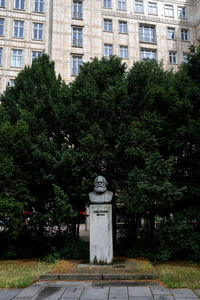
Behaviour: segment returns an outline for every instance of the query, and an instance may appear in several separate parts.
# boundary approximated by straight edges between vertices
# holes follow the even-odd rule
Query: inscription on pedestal
[[[101,211],[95,210],[97,211],[92,212],[96,214],[96,216],[104,216],[107,212],[108,214],[108,210],[99,210]]]

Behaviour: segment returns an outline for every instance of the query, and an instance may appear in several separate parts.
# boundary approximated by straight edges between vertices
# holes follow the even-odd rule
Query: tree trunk
[[[146,238],[149,239],[150,237],[150,223],[149,216],[147,213],[146,218]]]
[[[75,225],[77,225],[76,228],[76,237],[79,237],[79,233],[80,223],[78,219],[78,223]]]
[[[152,212],[150,215],[150,227],[149,225],[150,229],[150,235],[149,236],[151,240],[154,240],[155,232],[155,214]]]
[[[134,213],[131,217],[131,226],[130,230],[131,234],[131,239],[132,241],[136,241],[137,239],[137,217]]]

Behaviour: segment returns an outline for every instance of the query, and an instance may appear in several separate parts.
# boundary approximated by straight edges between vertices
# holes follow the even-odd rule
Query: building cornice
[[[180,5],[186,5],[193,6],[197,5],[200,1],[200,0],[154,0],[158,2],[168,3]]]
[[[196,23],[187,21],[188,20],[181,20],[167,19],[169,18],[163,19],[158,17],[154,17],[142,15],[133,14],[132,12],[130,13],[125,13],[113,11],[108,11],[102,10],[102,15],[106,16],[123,18],[130,19],[139,20],[139,21],[156,23],[160,23],[174,25],[184,26],[191,27],[196,26]]]

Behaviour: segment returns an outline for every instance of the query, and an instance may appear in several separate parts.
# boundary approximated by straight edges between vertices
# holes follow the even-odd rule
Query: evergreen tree
[[[0,198],[0,216],[11,234],[18,235],[26,228],[22,214],[24,210],[33,212],[30,224],[33,231],[42,235],[47,225],[51,227],[55,225],[62,231],[62,225],[67,226],[78,223],[78,211],[83,210],[88,200],[88,192],[93,189],[92,184],[94,177],[100,174],[107,178],[110,190],[119,192],[119,199],[125,203],[131,226],[132,237],[136,237],[136,221],[138,216],[144,216],[149,223],[147,227],[148,237],[154,238],[154,215],[163,216],[163,221],[159,235],[160,243],[160,254],[166,246],[164,242],[167,231],[163,229],[165,225],[170,229],[174,224],[171,217],[172,212],[177,225],[172,231],[174,235],[185,228],[189,231],[194,226],[187,222],[195,220],[197,225],[191,243],[193,243],[199,230],[198,218],[199,214],[200,136],[199,132],[200,94],[199,72],[200,64],[200,48],[193,47],[187,63],[183,64],[178,72],[174,73],[164,70],[162,65],[154,61],[136,62],[127,74],[125,66],[118,57],[103,58],[99,60],[96,58],[82,66],[76,79],[68,86],[55,74],[53,62],[45,55],[33,62],[32,66],[26,68],[17,76],[14,87],[8,87],[1,97],[0,114],[0,181],[1,185]],[[167,253],[168,257],[178,252],[177,245]],[[185,225],[181,227],[180,220],[182,215]],[[187,249],[190,242],[188,238]]]
[[[125,148],[125,153],[123,165],[124,173],[124,184],[121,197],[125,202],[127,206],[127,212],[131,215],[134,221],[138,214],[143,215],[147,220],[147,234],[152,237],[154,236],[154,223],[155,215],[167,216],[174,211],[174,206],[178,205],[186,188],[183,184],[177,183],[175,179],[175,172],[178,156],[177,152],[172,150],[174,146],[174,141],[177,131],[177,127],[179,120],[179,108],[184,106],[176,89],[176,82],[174,73],[163,70],[162,64],[159,64],[155,61],[142,61],[134,64],[127,77],[128,83],[127,120],[131,120],[127,124],[127,128],[121,138],[120,147]],[[137,226],[133,220],[133,227]]]
[[[74,145],[74,149],[79,155],[80,162],[79,166],[76,170],[79,178],[83,179],[82,189],[83,197],[88,200],[88,190],[92,189],[92,184],[94,177],[100,174],[104,175],[108,180],[110,189],[115,190],[120,183],[120,160],[123,159],[119,154],[117,150],[119,143],[119,138],[123,125],[125,116],[123,111],[123,107],[127,97],[127,86],[125,72],[125,66],[118,57],[112,57],[99,60],[96,58],[82,66],[79,74],[71,86],[72,96],[72,102],[70,114],[71,120],[71,130],[69,136],[70,143]]]
[[[26,202],[26,209],[33,213],[32,219],[30,224],[34,225],[33,229],[35,233],[44,234],[44,229],[48,225],[58,225],[58,220],[64,221],[64,217],[68,211],[70,219],[73,215],[73,211],[69,206],[69,199],[67,195],[70,191],[70,185],[72,181],[72,166],[76,158],[75,152],[69,147],[68,140],[68,132],[64,131],[63,118],[63,113],[70,102],[70,93],[67,86],[63,83],[60,77],[57,78],[54,69],[54,63],[49,61],[48,55],[43,55],[40,59],[34,60],[31,66],[27,66],[19,74],[15,80],[15,86],[7,88],[1,99],[2,128],[4,128],[4,121],[8,121],[14,126],[20,122],[27,124],[29,140],[25,149],[26,155],[23,156],[23,152],[18,154],[21,164],[27,170],[24,174],[25,186],[29,198]],[[17,182],[21,176],[16,176],[13,183],[18,186]],[[19,144],[23,143],[23,133],[19,138]],[[62,201],[63,210],[57,208],[60,207],[59,201]],[[15,161],[12,168],[17,169]],[[13,197],[14,201],[19,202],[18,198]],[[70,220],[66,217],[66,224]],[[12,149],[14,153],[18,150]],[[54,207],[54,213],[51,212]],[[24,171],[19,170],[19,173]]]
[[[0,128],[0,184],[1,188],[0,197],[0,219],[3,223],[9,236],[16,238],[23,232],[24,221],[23,212],[31,205],[32,201],[30,192],[27,186],[32,173],[29,169],[29,153],[31,146],[31,142],[29,136],[29,130],[27,124],[23,121],[19,120],[15,125],[11,125],[9,122],[5,122]]]

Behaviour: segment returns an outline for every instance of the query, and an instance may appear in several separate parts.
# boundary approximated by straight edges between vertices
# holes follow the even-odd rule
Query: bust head
[[[99,176],[95,178],[94,183],[94,191],[98,193],[102,193],[106,192],[107,188],[108,187],[106,187],[108,183],[107,182],[105,178],[106,177],[100,176]]]

